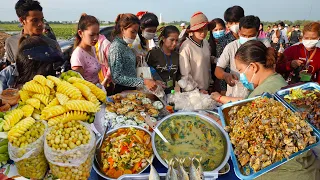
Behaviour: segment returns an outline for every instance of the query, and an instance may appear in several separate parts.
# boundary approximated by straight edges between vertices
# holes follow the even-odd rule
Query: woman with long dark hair
[[[113,35],[115,38],[110,47],[108,55],[109,65],[111,70],[112,78],[115,84],[115,88],[114,93],[119,93],[125,90],[133,90],[137,88],[137,87],[141,87],[145,86],[149,89],[154,89],[157,87],[155,81],[148,79],[144,79],[137,77],[136,60],[136,56],[132,50],[128,46],[128,44],[132,44],[137,36],[140,22],[138,18],[135,15],[127,13],[129,14],[119,14],[116,19],[115,24]]]
[[[99,83],[98,71],[100,71],[101,67],[98,61],[95,51],[95,47],[94,47],[98,40],[99,36],[99,23],[97,19],[93,16],[85,14],[82,14],[80,19],[78,25],[75,42],[74,45],[75,49],[72,54],[70,62],[71,62],[71,68],[79,73],[83,76],[85,80],[89,81],[95,84]]]

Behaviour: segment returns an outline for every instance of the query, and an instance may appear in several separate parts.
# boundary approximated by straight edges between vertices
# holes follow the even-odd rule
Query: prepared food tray
[[[295,112],[299,112],[303,119],[305,119],[320,132],[320,86],[316,83],[312,83],[312,82],[290,88],[278,91],[276,95],[282,102],[292,110]]]
[[[266,173],[295,157],[320,144],[319,140],[320,136],[318,132],[303,119],[289,109],[276,97],[269,94],[264,94],[264,95],[224,105],[218,109],[222,123],[230,139],[232,147],[231,156],[235,170],[236,175],[241,179],[253,179]]]
[[[151,131],[151,128],[145,123],[144,118],[139,113],[144,112],[150,116],[152,121],[155,122],[162,117],[166,116],[169,112],[164,108],[165,104],[158,99],[157,97],[152,94],[143,93],[138,91],[129,91],[118,94],[114,95],[108,98],[108,101],[106,105],[106,111],[105,120],[112,129],[117,128],[123,126],[139,126]]]

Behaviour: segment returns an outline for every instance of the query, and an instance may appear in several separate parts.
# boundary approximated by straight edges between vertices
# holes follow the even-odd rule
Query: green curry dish
[[[204,120],[199,117],[191,115],[180,115],[178,116],[174,116],[168,119],[159,125],[158,128],[162,133],[168,140],[171,143],[169,144],[164,143],[158,135],[155,135],[155,147],[162,160],[163,159],[180,158],[185,158],[186,160],[183,165],[187,170],[190,165],[191,161],[188,159],[194,157],[198,158],[202,157],[202,165],[205,171],[211,171],[216,168],[221,164],[225,157],[227,152],[227,144],[221,132],[208,122]]]

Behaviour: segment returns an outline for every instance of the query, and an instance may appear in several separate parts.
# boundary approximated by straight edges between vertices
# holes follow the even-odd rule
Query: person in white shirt
[[[264,43],[265,47],[271,47],[270,43],[268,39],[259,39],[257,38],[259,30],[260,23],[260,19],[255,16],[246,16],[240,19],[239,28],[240,28],[238,33],[239,35],[239,39],[232,42],[227,45],[218,60],[217,65],[215,71],[215,76],[219,79],[224,80],[228,83],[226,96],[237,97],[243,97],[243,98],[247,96],[249,92],[239,81],[238,83],[239,76],[239,72],[236,67],[234,58],[237,51],[241,45],[250,40],[259,40]],[[229,73],[225,72],[224,69],[230,65],[231,72]]]
[[[180,28],[181,26],[181,32],[179,36],[179,39],[181,39],[184,35],[186,31],[186,26],[185,28],[186,24],[185,23],[181,23]]]

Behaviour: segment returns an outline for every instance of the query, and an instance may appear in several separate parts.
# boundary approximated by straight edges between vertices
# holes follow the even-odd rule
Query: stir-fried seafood
[[[145,123],[144,119],[140,114],[140,112],[144,112],[149,115],[153,117],[150,119],[154,122],[158,121],[154,118],[158,118],[160,111],[163,107],[162,102],[158,101],[152,102],[148,97],[147,99],[146,94],[140,93],[130,93],[124,97],[119,94],[112,96],[114,102],[110,102],[106,103],[106,110],[107,112],[105,117],[106,121],[111,122],[111,128],[115,128],[126,125],[136,125],[144,128],[148,130],[152,129]],[[114,117],[115,114],[118,117]]]
[[[320,129],[320,94],[319,90],[305,90],[297,89],[291,91],[290,94],[285,96],[285,100],[292,104],[294,106],[299,109],[299,113],[300,112],[303,119],[306,119],[317,128]],[[299,93],[299,96],[296,95]]]
[[[263,98],[258,98],[242,106],[235,106],[231,108],[228,114],[230,118],[230,124],[225,128],[229,133],[230,138],[234,148],[234,152],[236,155],[240,165],[243,167],[248,165],[256,172],[276,162],[288,157],[294,153],[304,149],[309,145],[316,143],[316,137],[311,134],[313,130],[305,121],[278,102],[273,99]]]

